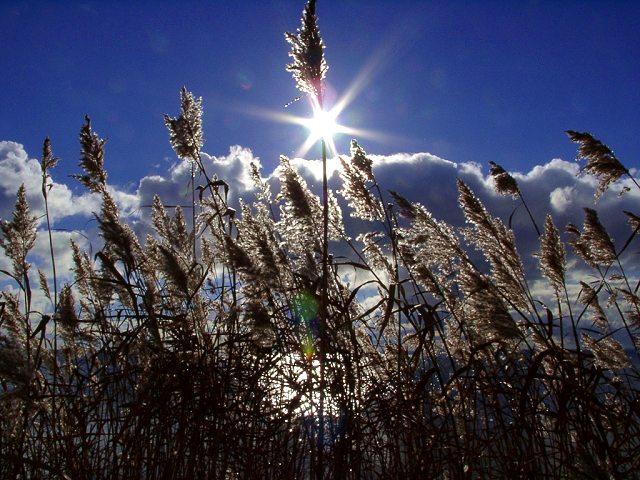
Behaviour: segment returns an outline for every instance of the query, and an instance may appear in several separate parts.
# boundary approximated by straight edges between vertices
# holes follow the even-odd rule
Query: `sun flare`
[[[377,142],[391,143],[395,141],[406,139],[387,133],[363,128],[353,125],[347,126],[339,123],[339,116],[359,95],[370,83],[383,60],[389,56],[390,48],[385,48],[370,58],[345,92],[332,102],[328,109],[326,103],[323,109],[311,95],[306,96],[314,115],[310,119],[289,113],[261,108],[254,105],[238,105],[230,108],[243,113],[282,123],[299,125],[305,127],[309,133],[306,139],[294,152],[294,157],[304,158],[320,140],[324,140],[329,158],[337,157],[340,153],[335,142],[346,135],[352,138],[365,139],[373,139]],[[300,97],[285,106],[289,106],[304,96]]]
[[[340,132],[342,127],[337,122],[337,115],[335,111],[331,110],[330,111],[316,110],[313,117],[304,122],[306,127],[309,131],[311,137],[315,140],[323,139],[326,141],[330,141],[334,135]]]

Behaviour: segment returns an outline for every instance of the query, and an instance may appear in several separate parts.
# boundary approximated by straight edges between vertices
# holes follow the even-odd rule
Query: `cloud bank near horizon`
[[[456,178],[462,179],[484,203],[491,214],[512,225],[525,266],[535,276],[536,262],[533,255],[539,248],[536,232],[527,214],[517,200],[495,194],[488,168],[472,162],[456,163],[428,153],[398,153],[385,156],[370,154],[377,181],[389,199],[388,191],[395,191],[409,200],[425,205],[435,217],[457,227],[463,226],[464,218],[457,204]],[[616,193],[624,185],[615,185],[594,205],[594,193],[597,182],[593,177],[580,175],[577,162],[553,159],[523,172],[510,172],[516,179],[538,225],[542,227],[547,213],[551,213],[560,231],[570,222],[582,226],[584,207],[594,208],[617,245],[623,245],[630,233],[623,210],[636,212],[640,193],[636,188],[620,197]],[[54,230],[55,250],[61,254],[61,264],[57,270],[70,279],[71,258],[68,254],[70,237],[76,239],[82,246],[96,250],[101,244],[92,212],[100,211],[99,197],[57,181],[55,169],[51,172],[54,184],[49,193],[49,205]],[[159,195],[164,205],[190,205],[190,164],[176,161],[163,175],[149,175],[140,179],[135,191],[126,191],[113,184],[109,189],[121,209],[122,218],[142,236],[149,231],[149,214],[154,195]],[[0,144],[0,218],[10,220],[18,186],[24,183],[32,213],[40,218],[40,228],[44,228],[44,205],[41,194],[42,173],[39,160],[31,158],[22,145],[3,140]],[[255,199],[250,174],[250,162],[261,163],[248,148],[233,145],[226,156],[203,155],[203,162],[209,173],[229,184],[229,202],[236,206],[240,197],[250,203]],[[321,162],[317,160],[292,159],[292,163],[306,180],[313,191],[319,194],[321,185]],[[33,263],[46,272],[50,272],[48,244],[39,240],[32,256]],[[341,188],[337,158],[329,162],[331,188],[335,191]],[[274,194],[278,192],[277,167],[272,171],[263,171],[262,175],[271,183]],[[363,226],[346,215],[344,219],[347,234]],[[8,261],[0,251],[0,268],[11,270]]]

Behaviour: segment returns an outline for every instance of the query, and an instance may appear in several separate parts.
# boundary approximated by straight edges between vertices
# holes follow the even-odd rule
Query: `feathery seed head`
[[[241,246],[229,236],[225,235],[224,237],[225,247],[224,251],[227,256],[227,262],[241,273],[248,275],[252,275],[255,274],[256,270],[254,263],[251,258]]]
[[[467,222],[476,226],[476,228],[482,229],[493,230],[494,227],[484,206],[467,185],[461,180],[457,178],[457,183],[459,194],[458,202],[464,213]]]
[[[603,225],[601,224],[596,210],[585,207],[585,220],[583,230],[583,237],[585,241],[589,242],[588,246],[599,263],[610,263],[614,261],[616,257],[615,247],[612,240]]]
[[[165,123],[169,131],[171,145],[178,156],[182,159],[188,159],[195,162],[199,159],[200,154],[200,150],[203,144],[202,121],[202,98],[197,98],[183,86],[181,90],[181,113],[179,117],[173,118],[166,114],[164,115]]]
[[[593,209],[585,208],[585,220],[583,226],[582,233],[576,226],[572,224],[567,225],[566,230],[573,237],[570,242],[576,254],[582,258],[587,264],[595,268],[599,265],[607,265],[612,263],[616,258],[615,248],[612,240],[599,220],[597,212]]]
[[[591,307],[593,314],[593,319],[594,325],[598,327],[601,331],[605,331],[608,329],[609,323],[606,315],[599,301],[597,291],[585,282],[580,281],[581,288],[580,299],[582,301],[583,305]]]
[[[565,249],[560,239],[558,230],[553,221],[550,215],[547,215],[545,223],[545,233],[540,240],[540,248],[539,259],[541,271],[550,281],[557,292],[564,284],[566,266]]]
[[[105,249],[114,253],[116,257],[124,262],[127,266],[132,267],[143,260],[143,254],[136,235],[129,225],[124,224],[120,221],[118,208],[114,200],[105,189],[102,194],[103,199],[101,215],[96,215],[101,234],[105,242]]]
[[[315,13],[315,0],[309,0],[305,6],[302,17],[302,23],[296,34],[288,32],[284,34],[287,41],[292,46],[289,55],[293,59],[292,63],[286,65],[286,70],[291,72],[297,87],[302,92],[312,95],[316,100],[320,101],[322,97],[322,82],[328,69],[324,56],[324,45],[317,24],[317,17]]]
[[[41,165],[43,173],[44,174],[51,168],[55,167],[58,161],[58,158],[54,157],[52,150],[50,138],[46,137],[44,141],[43,148],[43,152]]]
[[[92,192],[97,193],[103,192],[106,188],[107,174],[104,168],[104,145],[107,141],[100,138],[91,128],[91,122],[88,114],[85,118],[85,123],[81,129],[80,135],[81,151],[81,156],[80,165],[85,171],[86,175],[72,175],[77,179],[88,189]]]
[[[69,331],[72,331],[78,323],[78,318],[75,309],[75,301],[70,285],[64,285],[61,291],[57,313],[57,320],[63,327]]]
[[[258,189],[257,198],[264,201],[268,203],[271,201],[271,194],[270,187],[268,183],[262,179],[260,171],[260,165],[257,161],[252,161],[250,165],[251,169],[250,175],[252,180],[254,184]]]
[[[283,156],[280,158],[281,166],[281,173],[280,177],[281,185],[281,196],[287,198],[290,202],[295,217],[300,218],[311,218],[313,214],[310,202],[308,189],[305,181],[291,165],[288,158]]]
[[[343,180],[343,187],[340,192],[344,198],[348,201],[352,211],[350,216],[370,220],[381,220],[384,216],[384,209],[381,202],[371,193],[370,189],[367,185],[367,179],[364,173],[355,165],[353,160],[349,163],[339,156],[342,167],[340,174]]]
[[[11,259],[16,277],[22,279],[27,272],[30,266],[26,260],[27,255],[34,245],[36,239],[37,223],[37,218],[31,215],[28,203],[26,197],[26,191],[23,183],[18,189],[16,202],[11,221],[1,221],[0,226],[2,233],[2,237],[0,237],[0,247],[3,248],[7,257]]]
[[[520,306],[524,308],[527,304],[526,295],[523,288],[524,284],[524,269],[521,258],[516,247],[513,232],[504,225],[500,219],[491,216],[482,203],[462,180],[458,180],[459,198],[459,203],[464,213],[466,220],[472,227],[463,230],[464,237],[481,252],[490,263],[495,283],[502,288],[512,304]]]
[[[613,371],[632,366],[631,365],[629,358],[621,344],[611,337],[603,337],[598,340],[594,339],[588,335],[583,333],[582,339],[586,347],[590,349],[594,357],[594,364],[601,368]]]
[[[632,229],[633,230],[637,232],[640,231],[640,217],[631,212],[627,211],[623,211],[628,218],[628,222]]]
[[[460,286],[466,298],[466,313],[470,322],[469,327],[479,343],[496,339],[501,340],[513,339],[521,336],[519,329],[508,310],[499,291],[489,279],[471,268],[467,264],[463,264],[458,277]]]
[[[640,328],[640,298],[637,293],[632,292],[627,289],[620,289],[619,292],[624,300],[626,307],[624,311],[624,315],[628,322],[635,328]]]
[[[367,232],[358,236],[357,240],[363,243],[363,247],[362,251],[369,265],[375,270],[383,272],[390,278],[393,278],[394,272],[391,264],[379,244],[382,235],[377,232]]]
[[[510,195],[515,198],[519,195],[519,188],[515,179],[499,165],[492,161],[490,161],[490,174],[493,178],[495,191],[499,194],[506,195]]]
[[[185,268],[184,263],[173,249],[159,244],[157,247],[160,254],[160,264],[163,271],[173,288],[185,297],[189,299],[190,293],[189,271]]]
[[[245,316],[251,323],[252,334],[251,337],[255,345],[260,348],[269,348],[272,346],[276,339],[275,333],[271,325],[271,317],[264,305],[260,302],[255,300],[251,300],[244,306]]]
[[[19,339],[12,335],[6,336],[0,332],[0,378],[5,386],[13,384],[13,388],[8,389],[8,391],[19,391],[29,384],[31,376],[28,367],[29,363],[24,354],[25,350]],[[7,395],[7,387],[4,387],[3,395]]]
[[[579,144],[576,160],[584,159],[588,160],[585,166],[581,168],[581,171],[585,171],[599,178],[600,182],[596,190],[595,195],[596,200],[601,196],[611,183],[616,181],[625,174],[629,175],[629,171],[624,167],[614,154],[611,149],[588,133],[568,130],[566,133],[573,142]]]
[[[375,181],[372,170],[372,161],[367,157],[364,149],[359,145],[357,141],[352,139],[351,142],[350,152],[352,157],[352,163],[359,171],[363,173],[367,180],[373,182]]]
[[[416,217],[416,210],[414,206],[406,199],[394,191],[389,191],[396,204],[399,209],[402,216],[410,220],[414,220]]]

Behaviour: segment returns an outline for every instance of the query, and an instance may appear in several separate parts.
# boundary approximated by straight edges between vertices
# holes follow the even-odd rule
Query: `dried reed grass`
[[[274,198],[255,165],[252,173],[258,192],[255,202],[243,203],[237,219],[219,189],[225,183],[199,170],[205,180],[191,226],[179,208],[172,215],[157,198],[152,207],[154,234],[142,242],[122,219],[107,189],[103,141],[92,131],[88,117],[81,133],[83,175],[76,177],[103,200],[98,220],[104,244],[93,258],[73,244],[75,283],[55,290],[53,312],[33,312],[29,255],[39,231],[20,187],[12,220],[2,223],[0,246],[13,264],[4,274],[15,282],[18,293],[3,291],[0,307],[0,477],[5,478],[526,478],[631,478],[640,469],[640,431],[638,349],[640,322],[637,280],[627,276],[622,253],[638,234],[637,216],[628,212],[632,233],[620,249],[589,208],[582,231],[570,225],[572,254],[584,260],[593,275],[583,281],[580,296],[571,298],[568,286],[574,266],[551,216],[547,216],[539,250],[540,275],[547,280],[555,306],[531,293],[513,232],[498,218],[493,218],[467,185],[459,181],[459,202],[469,225],[461,230],[438,220],[424,207],[392,192],[393,206],[384,196],[364,150],[355,141],[344,165],[342,194],[350,214],[369,221],[370,230],[353,242],[346,236],[337,202],[318,198],[285,158],[280,166],[281,190]],[[299,36],[289,35],[295,61],[290,67],[304,92],[315,94],[326,69],[312,1],[307,3]],[[173,147],[200,170],[200,101],[183,88],[181,117],[166,119]],[[590,135],[572,133],[571,138],[580,143],[579,155],[589,160],[587,171],[604,177],[597,193],[629,171]],[[329,236],[352,247],[354,259],[324,258],[319,240],[324,206],[331,210]],[[497,191],[521,197],[515,180],[500,166],[492,165]],[[49,141],[43,153],[43,193],[46,202],[48,169],[54,165]],[[343,282],[345,268],[364,274],[355,284]],[[474,263],[470,249],[480,250],[489,266]],[[40,274],[40,287],[50,299],[47,277]],[[379,292],[372,297],[363,295],[368,288]]]

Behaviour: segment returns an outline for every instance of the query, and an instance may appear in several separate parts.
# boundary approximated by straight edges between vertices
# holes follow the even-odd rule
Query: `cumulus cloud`
[[[101,244],[93,214],[101,209],[101,196],[89,192],[75,193],[66,184],[56,181],[54,169],[48,196],[48,204],[52,227],[52,233],[58,279],[60,283],[71,281],[72,257],[70,244],[71,238],[83,248],[98,250]],[[9,141],[0,141],[0,219],[11,220],[18,187],[24,184],[31,213],[39,219],[37,241],[28,258],[33,266],[33,275],[39,268],[51,279],[52,269],[42,193],[42,171],[40,161],[30,157],[21,144]],[[190,184],[191,180],[191,166],[186,161],[173,164],[164,175],[155,175],[142,178],[134,192],[124,190],[115,185],[109,185],[108,189],[120,210],[121,218],[132,226],[142,239],[149,230],[149,208],[155,195],[159,195],[164,205],[182,205],[191,206]],[[250,162],[260,163],[248,149],[233,145],[226,156],[202,155],[202,161],[209,174],[230,183],[229,200],[232,204],[238,204],[238,198],[252,188],[250,176]],[[0,269],[11,271],[12,267],[4,252],[0,252]],[[0,278],[0,286],[4,289],[12,289],[9,278]],[[48,302],[45,298],[36,297],[34,306],[45,307]],[[196,178],[197,184],[204,184],[204,179]]]
[[[531,219],[519,200],[497,194],[488,168],[475,163],[456,163],[425,153],[386,156],[368,155],[373,161],[374,174],[384,193],[390,190],[396,191],[409,200],[419,202],[426,206],[437,219],[445,221],[455,227],[464,226],[464,217],[457,204],[456,178],[462,179],[480,199],[491,214],[513,228],[517,245],[534,292],[542,299],[550,296],[549,284],[540,276],[536,254],[539,249],[538,235]],[[579,175],[579,164],[559,159],[553,159],[524,172],[512,172],[539,229],[543,229],[546,215],[551,213],[564,241],[570,240],[563,230],[570,223],[582,227],[585,207],[596,209],[603,224],[619,249],[624,245],[631,233],[624,210],[636,213],[640,192],[630,184],[630,180],[614,186],[595,203],[594,193],[598,181],[594,177]],[[315,192],[320,193],[319,161],[295,160],[295,164],[311,185],[316,185]],[[592,277],[593,273],[581,260],[570,257],[571,268],[572,294],[577,295],[580,281]],[[346,229],[353,236],[369,226],[345,216]],[[330,187],[336,191],[340,188],[339,175],[331,169]],[[625,185],[633,188],[622,196],[618,194]],[[637,254],[637,248],[629,251],[631,255]],[[632,275],[640,273],[626,271]]]
[[[438,219],[446,221],[455,226],[462,226],[464,219],[457,205],[456,178],[463,180],[481,200],[491,214],[502,219],[505,224],[511,224],[520,242],[530,245],[525,250],[532,251],[529,239],[537,243],[535,229],[520,201],[495,193],[492,179],[487,168],[475,163],[457,163],[426,153],[388,155],[387,156],[369,155],[373,162],[373,171],[384,193],[390,190],[396,191],[409,200],[423,203]],[[625,239],[630,233],[623,210],[634,211],[640,197],[640,192],[633,188],[622,196],[617,195],[621,186],[614,187],[595,204],[594,193],[597,182],[593,177],[579,175],[578,163],[554,159],[525,172],[511,172],[517,182],[537,224],[541,229],[547,213],[551,213],[561,231],[567,223],[582,224],[585,207],[594,208],[599,212],[602,222],[615,239]],[[319,194],[319,161],[295,160],[294,164]],[[337,191],[340,187],[340,181],[337,171],[330,176],[330,187]],[[502,165],[508,171],[509,165]]]
[[[482,201],[490,213],[513,227],[518,245],[527,269],[534,273],[538,264],[533,254],[539,249],[537,234],[527,213],[518,200],[495,194],[488,167],[468,162],[458,163],[427,153],[398,153],[386,156],[371,154],[374,173],[383,192],[390,202],[389,190],[395,191],[410,200],[422,203],[438,218],[454,226],[463,226],[464,218],[457,204],[456,178],[462,179]],[[606,192],[594,206],[594,192],[597,182],[593,177],[579,175],[578,163],[553,159],[523,172],[512,172],[538,226],[542,228],[546,214],[551,213],[561,232],[568,223],[582,225],[585,207],[596,208],[604,225],[618,246],[623,245],[630,233],[623,210],[636,211],[640,193],[634,188],[620,198],[615,191]],[[143,177],[133,193],[111,186],[111,194],[122,209],[124,218],[142,235],[149,231],[149,207],[157,194],[166,206],[181,205],[191,208],[191,165],[187,162],[176,162],[165,173]],[[37,215],[43,214],[40,162],[29,157],[21,145],[13,142],[0,142],[0,217],[10,218],[18,184],[25,184],[32,211]],[[240,198],[253,201],[253,186],[250,176],[250,163],[259,161],[248,148],[233,145],[227,155],[216,156],[203,154],[203,162],[210,175],[229,183],[229,202],[236,207]],[[88,193],[76,194],[64,184],[55,182],[48,199],[55,224],[76,221],[78,234],[88,237],[84,245],[99,245],[94,222],[91,230],[85,227],[100,206],[99,197]],[[317,195],[321,190],[321,162],[317,160],[293,159],[293,163]],[[67,253],[70,234],[57,233],[55,239],[57,252],[62,252],[60,271],[70,271],[70,257]],[[32,256],[46,271],[50,270],[47,245],[39,242]],[[338,159],[329,160],[330,188],[336,191],[341,188]],[[345,215],[346,230],[353,237],[364,228],[372,228]],[[272,184],[274,193],[278,191],[277,169],[261,173]],[[536,285],[537,274],[532,273],[532,285]],[[196,184],[203,185],[205,179],[197,177]],[[0,265],[5,266],[7,261],[0,256]]]
[[[457,163],[426,153],[400,153],[388,156],[368,155],[373,162],[373,171],[387,201],[391,201],[388,190],[395,191],[411,201],[419,202],[428,208],[436,218],[456,227],[464,227],[464,217],[458,206],[457,178],[463,180],[482,201],[489,213],[513,228],[517,246],[533,289],[541,295],[550,293],[548,283],[540,276],[536,254],[540,248],[536,228],[520,200],[495,193],[493,180],[489,173],[489,168],[472,162]],[[580,175],[578,162],[553,159],[524,172],[511,172],[517,182],[538,229],[543,230],[546,215],[551,213],[564,241],[570,240],[563,230],[570,223],[581,226],[584,220],[584,207],[595,208],[599,213],[601,221],[618,247],[623,246],[631,232],[623,211],[636,211],[640,193],[635,187],[621,197],[617,194],[625,184],[615,186],[595,203],[594,192],[598,181],[590,176]],[[321,161],[294,159],[293,163],[315,193],[319,195],[321,190]],[[358,234],[379,226],[351,218],[343,207],[346,231],[353,239]],[[328,161],[329,187],[335,191],[341,188],[337,158]],[[588,278],[591,273],[581,260],[571,258],[573,280]],[[272,191],[278,191],[277,172],[262,172],[272,184]],[[337,255],[348,254],[348,249],[341,249],[339,245],[332,245]],[[480,254],[470,252],[476,259]],[[508,171],[509,165],[503,165]]]
[[[186,161],[180,161],[172,165],[164,175],[151,175],[143,177],[140,181],[136,192],[137,202],[139,209],[137,215],[132,215],[136,233],[142,237],[151,231],[150,210],[154,197],[158,196],[166,208],[171,211],[177,206],[181,206],[186,212],[190,212],[192,199],[191,188],[191,164]],[[228,155],[220,156],[215,156],[205,153],[201,154],[203,164],[211,180],[221,180],[229,184],[228,197],[228,202],[233,208],[238,208],[240,198],[244,198],[253,187],[253,183],[250,176],[252,162],[260,165],[260,158],[254,157],[250,149],[237,146],[231,146]],[[195,179],[196,186],[206,187],[206,178],[198,174]]]
[[[574,204],[575,188],[572,186],[567,186],[565,187],[559,187],[555,189],[551,192],[549,196],[551,207],[555,212],[560,213],[564,213],[570,206]]]
[[[42,171],[40,161],[29,157],[22,144],[6,141],[0,141],[0,218],[10,218],[13,209],[16,193],[20,185],[24,185],[30,207],[33,213],[40,218],[44,213],[44,201],[42,195]],[[54,180],[48,195],[48,200],[51,219],[55,223],[73,216],[86,217],[99,209],[99,199],[87,193],[80,195],[74,195],[67,185]],[[52,173],[55,179],[55,170]]]
[[[155,175],[147,176],[141,179],[137,191],[140,206],[152,205],[154,196],[158,195],[165,205],[178,205],[191,206],[191,163],[183,161],[172,165],[165,175]],[[228,156],[213,156],[202,152],[202,162],[210,177],[215,177],[228,183],[234,187],[229,189],[230,202],[235,202],[247,192],[252,189],[252,182],[250,176],[250,162],[260,163],[258,158],[253,156],[251,150],[236,145],[231,147]],[[205,179],[201,177],[196,177],[196,185],[204,186]]]
[[[42,171],[40,161],[29,157],[22,144],[6,141],[0,141],[0,220],[11,220],[19,185],[24,185],[31,214],[37,218],[39,231],[35,244],[27,260],[33,265],[32,272],[35,276],[38,269],[42,270],[48,278],[52,278],[52,265],[49,239],[45,228],[46,224],[44,202],[42,194]],[[72,253],[70,244],[71,238],[82,248],[96,247],[99,243],[92,215],[100,210],[100,199],[98,195],[88,193],[76,194],[66,184],[56,181],[54,169],[51,173],[53,179],[49,181],[51,187],[48,191],[48,202],[52,231],[52,242],[55,255],[58,280],[60,284],[72,281]],[[138,196],[110,187],[110,191],[125,216],[138,211]],[[36,291],[32,307],[36,310],[46,307],[48,301]],[[12,271],[11,262],[0,251],[0,269]],[[11,282],[6,278],[0,278],[0,284],[3,289],[12,289]],[[36,277],[31,281],[38,281]],[[53,294],[53,283],[51,289]]]

